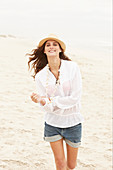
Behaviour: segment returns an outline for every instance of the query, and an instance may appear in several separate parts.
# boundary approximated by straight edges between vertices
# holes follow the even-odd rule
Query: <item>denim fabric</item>
[[[76,148],[80,146],[81,144],[82,127],[82,124],[80,123],[74,126],[66,128],[61,128],[55,127],[50,125],[45,122],[44,135],[44,140],[50,142],[54,142],[59,140],[63,138],[67,144],[69,144],[71,146]]]

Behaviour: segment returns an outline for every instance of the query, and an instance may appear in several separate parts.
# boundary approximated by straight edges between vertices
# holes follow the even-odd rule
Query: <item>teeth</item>
[[[51,52],[56,52],[54,51],[48,51]]]

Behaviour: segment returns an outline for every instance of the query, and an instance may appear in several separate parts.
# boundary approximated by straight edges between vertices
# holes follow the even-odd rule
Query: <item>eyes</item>
[[[60,44],[56,41],[48,41],[45,43],[44,52],[45,54],[50,48],[54,48],[55,49],[60,53],[61,51]]]
[[[51,46],[51,43],[48,42],[44,45],[47,47]],[[52,45],[54,46],[58,46],[60,45],[56,42],[53,42]]]

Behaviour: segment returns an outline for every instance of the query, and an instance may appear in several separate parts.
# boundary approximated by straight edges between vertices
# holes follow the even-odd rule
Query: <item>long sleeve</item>
[[[81,75],[79,67],[76,62],[71,61],[61,60],[60,75],[60,84],[57,86],[55,86],[56,80],[54,75],[49,71],[49,75],[47,75],[47,67],[45,67],[36,74],[35,79],[36,84],[37,88],[37,93],[41,96],[48,96],[48,97],[44,97],[46,103],[44,106],[40,104],[38,104],[39,106],[45,113],[44,119],[47,124],[57,127],[65,128],[73,126],[83,122],[84,120],[80,112],[81,105],[81,101],[82,86],[82,82]],[[50,97],[51,101],[51,104],[48,98],[49,96]]]
[[[40,96],[45,96],[45,90],[37,76],[35,78],[36,83],[37,91]],[[43,110],[47,112],[52,112],[53,111],[53,107],[51,103],[49,104],[48,105],[49,99],[45,97],[44,100],[45,98],[46,103],[43,107],[40,103],[38,106]]]
[[[62,96],[57,96],[53,98],[53,106],[62,109],[67,109],[71,108],[75,106],[79,103],[81,96],[82,87],[82,83],[80,71],[79,67],[77,65],[76,70],[74,76],[71,82],[72,89],[71,87],[71,92],[70,96],[60,97]]]
[[[76,106],[78,106],[78,104],[80,104],[81,95],[82,89],[82,82],[80,70],[77,64],[74,64],[73,68],[72,73],[70,76],[71,91],[69,96],[64,96],[58,95],[54,97],[53,98],[52,103],[49,103],[49,99],[47,98],[45,98],[46,104],[44,106],[40,105],[40,106],[44,111],[49,112],[55,112],[53,113],[60,111],[62,108],[62,111],[68,109],[72,108]],[[35,79],[38,92],[39,95],[44,96],[46,95],[46,91],[45,87],[44,87],[42,82],[39,80],[43,77],[37,76],[36,75]],[[44,76],[43,79],[45,78]]]

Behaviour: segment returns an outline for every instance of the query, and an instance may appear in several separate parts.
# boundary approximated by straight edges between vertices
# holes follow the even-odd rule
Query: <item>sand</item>
[[[30,96],[32,92],[36,92],[36,88],[35,83],[29,73],[27,69],[27,58],[25,55],[26,53],[31,51],[36,46],[36,42],[25,39],[21,39],[11,36],[0,36],[0,75],[1,79],[0,88],[0,170],[54,170],[55,168],[54,160],[52,152],[48,143],[43,140],[44,117],[44,113],[39,109],[37,105],[31,101]],[[77,55],[75,50],[75,54],[69,54],[73,60],[77,62],[81,70],[83,83],[82,106],[81,112],[84,117],[85,121],[83,124],[83,130],[82,145],[79,150],[78,159],[77,170],[112,170],[112,113],[112,107],[111,82],[111,60],[110,56],[99,56],[93,57],[89,55],[84,54],[83,56]]]

